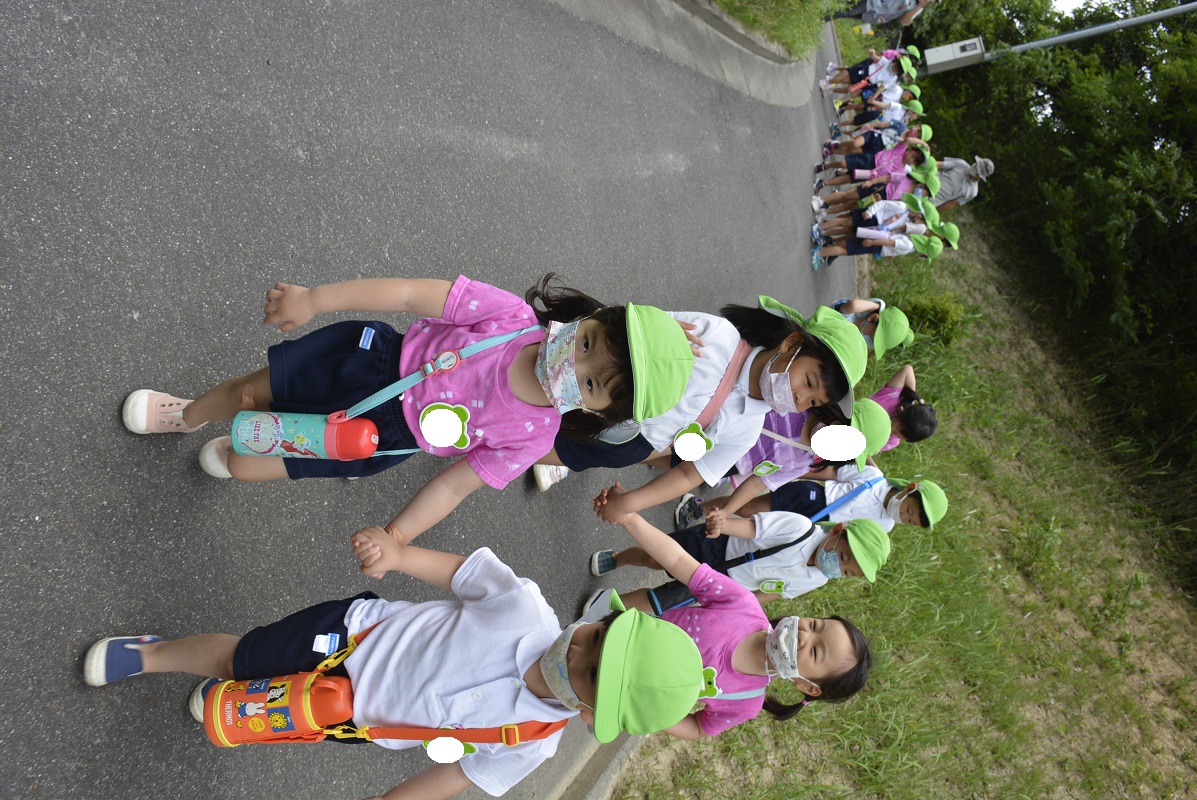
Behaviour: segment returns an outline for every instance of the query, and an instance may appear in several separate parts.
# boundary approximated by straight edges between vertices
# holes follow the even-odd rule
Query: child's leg
[[[230,420],[241,410],[268,410],[273,397],[270,385],[270,371],[267,367],[250,374],[232,378],[207,391],[186,407],[183,413],[184,420],[191,428],[213,420]]]
[[[626,593],[620,592],[619,596],[626,609],[636,609],[642,612],[655,616],[657,616],[648,595],[649,590],[645,588]]]
[[[143,672],[183,672],[205,677],[233,678],[233,656],[241,637],[229,634],[202,634],[171,641],[161,641],[136,646],[141,652],[143,663]]]
[[[640,546],[634,546],[614,553],[617,568],[628,566],[638,566],[656,570],[660,570],[665,569],[650,556]]]

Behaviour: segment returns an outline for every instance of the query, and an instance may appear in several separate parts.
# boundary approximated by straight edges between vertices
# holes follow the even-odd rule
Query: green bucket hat
[[[923,123],[918,123],[920,127],[920,139],[925,142],[931,141],[933,134],[932,128],[929,124]]]
[[[810,318],[806,318],[794,309],[770,297],[762,295],[758,297],[758,307],[778,317],[789,318],[830,349],[847,379],[849,390],[844,397],[832,401],[846,418],[851,419],[853,403],[852,387],[862,378],[867,365],[868,349],[861,334],[855,325],[846,321],[842,314],[826,306],[820,306]]]
[[[950,222],[943,222],[940,224],[931,228],[934,232],[946,240],[953,250],[957,250],[960,233],[958,226]]]
[[[661,731],[681,721],[695,707],[703,682],[703,663],[697,647],[689,635],[676,625],[635,610],[625,610],[617,594],[612,593],[611,610],[623,611],[609,626],[600,652],[596,698],[594,732],[599,742],[608,743],[621,733],[644,734]]]
[[[874,351],[877,358],[882,358],[886,352],[900,344],[907,345],[913,341],[913,335],[908,318],[901,310],[893,306],[888,306],[880,312],[876,330],[874,336]]]
[[[865,436],[865,448],[854,460],[858,470],[864,469],[866,459],[880,452],[891,436],[891,420],[889,414],[877,403],[869,398],[863,398],[855,402],[849,424]]]
[[[927,257],[929,261],[932,261],[942,253],[944,246],[942,240],[934,236],[922,235],[917,234],[909,237],[913,244],[916,251],[921,254]]]
[[[902,199],[906,206],[913,212],[922,214],[930,228],[939,224],[940,218],[938,211],[929,198],[925,198],[908,192],[903,195]]]
[[[634,419],[638,422],[664,414],[681,400],[693,367],[694,355],[684,331],[675,319],[656,307],[627,303],[627,328],[634,383]]]
[[[917,74],[912,62],[910,58],[903,56],[898,60],[903,73],[913,76]]]
[[[846,524],[846,533],[852,553],[864,576],[871,583],[875,581],[877,569],[885,564],[891,551],[890,537],[876,521],[869,519],[855,519]]]
[[[907,54],[912,57],[916,60],[921,60],[921,51],[917,46],[910,45],[905,48]]]
[[[902,104],[904,108],[916,114],[922,114],[924,110],[920,101],[916,99],[911,100]]]
[[[916,482],[916,491],[919,497],[925,514],[928,520],[928,530],[932,529],[946,514],[948,507],[948,501],[944,492],[939,485],[929,480]],[[890,485],[899,488],[904,487],[910,482],[897,479],[889,479]]]
[[[921,88],[915,84],[907,84],[900,87],[905,91],[910,92],[914,98],[919,99],[921,98]]]

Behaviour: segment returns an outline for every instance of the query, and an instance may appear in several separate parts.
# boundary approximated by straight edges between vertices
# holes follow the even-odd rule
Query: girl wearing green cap
[[[892,422],[891,437],[881,452],[896,448],[903,442],[920,442],[932,436],[937,429],[937,418],[935,410],[916,390],[915,372],[912,366],[908,364],[897,370],[884,387],[869,397],[888,412]]]
[[[331,414],[363,405],[363,416],[377,426],[378,456],[350,461],[299,457],[281,458],[231,453],[229,436],[210,441],[200,452],[200,464],[209,475],[253,482],[285,478],[358,477],[376,474],[421,451],[445,457],[465,456],[427,483],[386,527],[398,541],[410,541],[449,514],[466,496],[486,484],[500,490],[550,450],[556,435],[585,437],[635,414],[641,398],[632,386],[641,355],[630,345],[630,330],[659,315],[670,322],[653,347],[675,346],[692,359],[684,332],[661,311],[647,307],[607,307],[581,292],[552,284],[550,274],[522,297],[473,280],[379,279],[357,280],[309,288],[280,283],[266,293],[265,323],[287,333],[304,325],[317,315],[349,310],[421,314],[404,335],[381,321],[339,322],[268,348],[269,367],[221,383],[193,401],[145,389],[133,392],[124,403],[124,423],[133,433],[190,433],[215,420],[230,420],[240,411]],[[424,377],[395,398],[384,391],[404,376]]]
[[[861,336],[837,312],[821,307],[809,320],[770,298],[762,298],[760,308],[732,305],[721,308],[722,318],[701,314],[673,314],[677,319],[700,326],[695,332],[704,342],[703,358],[697,360],[682,401],[661,415],[640,424],[641,449],[651,448],[649,461],[668,471],[643,486],[601,505],[595,510],[606,522],[618,522],[626,514],[675,500],[704,482],[713,487],[757,441],[769,409],[783,413],[832,404],[846,416],[851,415],[851,388],[863,373],[867,355]],[[706,446],[697,460],[687,461],[673,451],[674,441],[696,433]],[[719,398],[721,383],[726,394]]]

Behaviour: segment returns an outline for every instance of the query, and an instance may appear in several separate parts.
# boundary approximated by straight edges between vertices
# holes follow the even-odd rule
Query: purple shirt
[[[890,415],[891,420],[899,405],[901,389],[884,387],[869,397],[876,402]],[[901,444],[901,440],[892,434],[887,443],[879,452],[884,452],[896,448]]]
[[[509,387],[508,369],[523,346],[540,344],[546,334],[542,329],[471,356],[451,371],[435,374],[407,391],[403,401],[404,416],[420,448],[436,456],[455,457],[463,455],[484,482],[500,490],[552,449],[562,416],[551,406],[532,406],[517,398]],[[519,297],[496,287],[459,276],[448,294],[442,319],[423,318],[412,324],[406,333],[400,358],[400,377],[416,372],[421,365],[447,350],[457,350],[491,336],[516,331],[538,324],[533,309]],[[463,447],[433,447],[420,432],[419,417],[424,408],[433,402],[464,407],[470,415],[465,431],[469,442]]]
[[[700,605],[674,609],[665,612],[660,617],[681,627],[695,642],[701,654],[708,687],[713,683],[722,694],[764,689],[770,681],[769,677],[740,674],[732,668],[732,657],[735,649],[747,635],[772,628],[754,593],[704,563],[697,569],[690,582],[689,589]],[[697,713],[698,724],[704,734],[712,736],[757,716],[763,707],[764,698],[763,694],[756,697],[730,700],[700,695],[699,701],[706,707]]]
[[[816,457],[813,453],[799,449],[763,434],[746,454],[737,461],[735,469],[738,474],[745,477],[755,474],[758,467],[772,469],[764,462],[781,467],[776,472],[758,475],[770,492],[808,472]],[[800,441],[807,414],[805,411],[792,414],[782,414],[771,410],[765,415],[764,428],[796,441]]]

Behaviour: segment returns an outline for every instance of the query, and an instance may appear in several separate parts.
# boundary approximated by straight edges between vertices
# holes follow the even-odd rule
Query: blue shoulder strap
[[[467,358],[485,350],[505,344],[526,334],[543,329],[539,324],[518,331],[492,336],[466,346],[456,351],[445,351],[430,361],[424,363],[417,372],[410,374],[359,402],[347,410],[330,416],[345,419],[356,417],[400,395],[408,389],[438,373],[451,371]],[[400,450],[375,452],[374,456],[395,455],[405,455],[422,451],[418,447]]]
[[[811,522],[815,522],[829,516],[833,512],[867,489],[868,489],[883,479],[879,477],[872,479],[857,487],[840,499],[818,512],[810,518]]]

